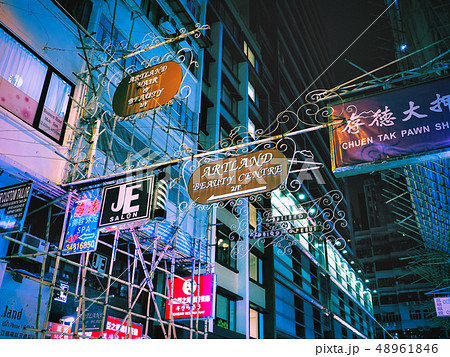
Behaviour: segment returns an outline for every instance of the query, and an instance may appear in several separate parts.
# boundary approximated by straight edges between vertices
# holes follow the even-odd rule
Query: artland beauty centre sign
[[[371,163],[365,166],[371,171],[375,170],[375,165],[379,164],[379,169],[385,168],[388,162],[393,165],[392,159],[396,157],[399,165],[404,165],[405,156],[414,157],[417,162],[417,154],[424,156],[428,151],[450,152],[450,78],[439,80],[362,99],[332,106],[332,116],[334,120],[345,117],[346,123],[332,129],[332,163],[335,174],[348,172],[352,174],[361,173],[363,168],[361,164]]]
[[[262,193],[276,189],[286,179],[288,172],[288,160],[282,153],[276,150],[264,150],[216,161],[203,165],[196,170],[191,177],[188,186],[189,197],[197,203],[204,204]]]
[[[178,63],[171,61],[167,61],[154,66],[143,69],[124,78],[118,86],[114,94],[113,101],[113,109],[116,114],[120,116],[125,117],[152,109],[163,105],[170,101],[176,94],[179,90],[182,79],[182,69]]]

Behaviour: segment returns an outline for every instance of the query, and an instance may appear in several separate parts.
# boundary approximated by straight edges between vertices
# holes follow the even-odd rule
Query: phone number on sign
[[[67,243],[65,246],[65,250],[72,251],[79,251],[86,250],[91,248],[95,248],[95,241],[93,240],[89,240],[91,241],[72,243]]]

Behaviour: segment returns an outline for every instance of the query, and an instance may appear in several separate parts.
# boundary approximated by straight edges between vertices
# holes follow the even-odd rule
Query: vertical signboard
[[[24,223],[26,214],[31,197],[32,187],[32,183],[26,183],[24,184],[11,186],[0,189],[0,234],[17,231],[21,231]]]
[[[98,235],[97,227],[99,218],[100,206],[102,198],[99,196],[92,200],[90,199],[81,200],[76,202],[69,221],[64,243],[63,250],[63,255],[82,253],[96,250]]]
[[[396,166],[400,166],[405,164],[403,160],[409,157],[424,156],[427,152],[437,150],[450,151],[450,78],[439,80],[370,97],[331,106],[332,116],[334,121],[345,119],[345,123],[331,129],[333,171],[338,175],[355,174],[386,168],[388,163],[394,165],[393,160],[397,161]],[[363,171],[363,164],[368,164],[367,169]]]
[[[435,297],[434,300],[436,311],[438,317],[443,317],[450,316],[450,297]]]
[[[123,183],[105,187],[103,191],[103,195],[102,205],[98,227],[109,227],[114,226],[121,227],[141,224],[139,223],[149,219],[151,211],[151,202],[154,184],[154,175]]]
[[[193,280],[189,277],[183,278],[175,278],[173,284],[173,297],[172,306],[168,303],[166,304],[165,317],[166,319],[170,319],[172,309],[172,315],[174,319],[183,319],[190,318],[191,314],[191,302],[192,304],[192,313],[193,317],[206,318],[212,317],[213,313],[212,309],[213,305],[213,287],[214,277],[212,273],[199,276],[195,276]],[[172,283],[169,279],[169,292],[172,288]]]

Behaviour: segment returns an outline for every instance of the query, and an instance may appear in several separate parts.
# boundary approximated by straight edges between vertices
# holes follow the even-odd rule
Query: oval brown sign
[[[203,165],[194,172],[189,181],[188,188],[189,195],[193,201],[202,204],[206,204],[235,198],[248,196],[274,190],[286,179],[288,172],[288,159],[280,152],[273,149],[260,151],[216,161]]]
[[[127,76],[121,81],[116,90],[113,97],[113,109],[116,114],[120,116],[125,117],[141,112],[156,108],[165,104],[173,98],[180,89],[182,78],[182,71],[181,67],[178,63],[171,61],[167,61],[151,67],[146,68]]]

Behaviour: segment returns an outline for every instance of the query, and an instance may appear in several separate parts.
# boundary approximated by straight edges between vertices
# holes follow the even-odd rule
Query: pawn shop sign
[[[262,193],[276,189],[283,183],[287,176],[288,172],[288,160],[282,153],[276,150],[271,149],[269,150],[264,150],[216,161],[200,166],[193,174],[190,179],[188,187],[189,196],[197,203],[204,204],[253,195]]]

